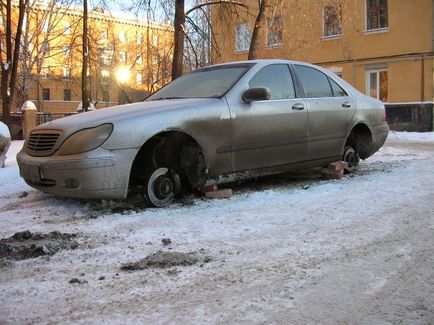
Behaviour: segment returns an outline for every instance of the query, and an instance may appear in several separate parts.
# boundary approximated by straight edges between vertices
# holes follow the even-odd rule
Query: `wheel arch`
[[[148,138],[143,144],[137,152],[132,164],[130,173],[129,186],[135,186],[145,184],[147,177],[147,170],[151,170],[160,166],[168,167],[177,170],[182,177],[184,185],[187,180],[190,183],[192,177],[188,177],[188,176],[182,167],[181,160],[181,155],[183,147],[187,144],[196,148],[202,155],[205,166],[206,166],[206,158],[201,146],[197,140],[190,134],[184,130],[178,129],[167,129]],[[197,186],[197,184],[189,184],[193,186]]]
[[[359,122],[353,126],[346,139],[344,147],[350,146],[354,148],[359,155],[361,159],[365,159],[372,155],[373,147],[373,139],[372,132],[368,125],[363,122]]]

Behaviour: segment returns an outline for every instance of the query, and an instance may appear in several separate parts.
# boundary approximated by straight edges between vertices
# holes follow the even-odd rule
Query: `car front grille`
[[[39,130],[31,132],[31,133],[27,142],[26,151],[29,155],[36,156],[49,156],[54,152],[56,144],[61,134],[61,132],[57,130]]]

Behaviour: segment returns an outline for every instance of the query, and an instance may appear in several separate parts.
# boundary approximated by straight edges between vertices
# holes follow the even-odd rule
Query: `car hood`
[[[171,111],[184,109],[188,108],[203,107],[214,103],[220,101],[220,99],[214,98],[187,98],[185,99],[174,99],[164,100],[146,101],[130,104],[111,107],[77,114],[39,125],[36,129],[58,129],[71,133],[81,129],[97,126],[106,123],[114,123],[127,119],[130,120],[148,115],[167,113]]]

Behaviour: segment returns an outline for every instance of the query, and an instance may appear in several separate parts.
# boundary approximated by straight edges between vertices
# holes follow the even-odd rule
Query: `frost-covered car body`
[[[384,143],[388,133],[384,105],[379,101],[362,94],[337,76],[322,68],[301,62],[281,60],[256,60],[222,64],[197,70],[177,79],[142,102],[88,112],[47,123],[34,128],[17,158],[21,175],[29,185],[44,191],[77,198],[126,198],[129,189],[139,190],[153,205],[162,206],[170,202],[181,187],[199,187],[231,181],[242,178],[277,173],[300,167],[322,166],[334,161],[344,159],[353,167],[358,164],[358,158],[366,159],[378,150]]]

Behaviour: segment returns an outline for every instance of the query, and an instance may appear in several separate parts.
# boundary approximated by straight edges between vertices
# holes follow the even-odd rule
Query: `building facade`
[[[88,24],[89,46],[88,50],[89,68],[87,73],[88,89],[88,97],[98,108],[111,106],[121,103],[143,100],[147,94],[158,89],[170,81],[171,54],[173,41],[173,31],[171,26],[121,17],[107,13],[97,8],[89,12]],[[83,14],[81,9],[68,6],[58,6],[54,0],[52,4],[40,4],[31,7],[25,18],[17,88],[14,108],[18,109],[24,100],[32,100],[40,112],[75,112],[81,104],[82,92],[82,74],[83,50],[82,46],[83,34]]]
[[[305,61],[325,67],[336,73],[362,92],[388,103],[402,104],[423,103],[432,103],[434,94],[433,88],[434,70],[433,60],[434,40],[433,18],[434,14],[433,0],[346,0],[331,0],[311,1],[287,0],[285,1],[272,1],[266,10],[266,20],[259,32],[260,49],[258,58],[275,58]],[[212,18],[214,35],[219,48],[212,53],[214,63],[243,60],[247,59],[250,41],[258,10],[258,2],[254,0],[246,0],[246,8],[238,8],[236,13],[222,15],[221,11],[214,9]]]

